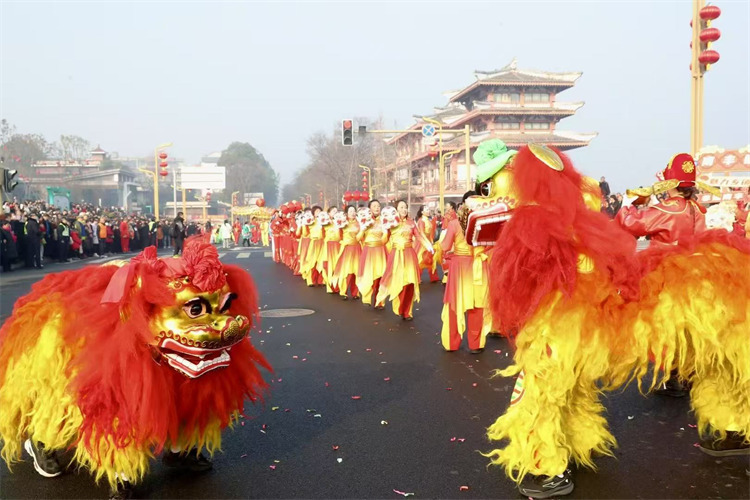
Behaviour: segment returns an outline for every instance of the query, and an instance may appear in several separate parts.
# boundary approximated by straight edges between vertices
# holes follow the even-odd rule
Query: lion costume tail
[[[635,375],[641,388],[644,377],[650,369],[653,375],[649,390],[670,376],[670,369],[676,369],[680,378],[693,384],[691,397],[701,434],[717,433],[723,439],[727,431],[736,431],[750,437],[750,278],[750,241],[718,229],[704,233],[694,241],[673,247],[650,249],[639,256],[642,264],[641,302],[628,306],[634,317],[632,324],[634,351],[639,354]]]

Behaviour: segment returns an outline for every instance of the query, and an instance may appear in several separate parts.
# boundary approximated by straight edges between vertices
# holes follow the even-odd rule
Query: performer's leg
[[[356,299],[357,298],[359,298],[359,291],[356,282],[356,275],[354,274],[350,274],[348,280],[348,286],[351,292],[352,297]]]
[[[455,351],[460,348],[461,340],[461,333],[458,328],[457,321],[457,316],[455,312],[451,310],[449,304],[444,304],[441,316],[442,322],[441,340],[443,348],[447,351]]]
[[[440,279],[438,275],[436,267],[427,268],[429,269],[429,274],[430,282],[433,283],[439,281]]]
[[[400,298],[399,315],[406,319],[412,319],[413,315],[412,314],[414,291],[414,284],[407,284],[402,291],[399,297]]]
[[[384,307],[384,302],[377,302],[377,299],[380,286],[381,278],[376,278],[373,284],[372,291],[373,289],[373,298],[374,296],[376,302],[375,307],[377,309],[383,309]]]
[[[484,327],[484,309],[480,308],[475,308],[467,311],[467,340],[469,349],[473,351],[479,351],[484,349],[486,338],[483,331]]]
[[[372,304],[373,290],[373,286],[365,288],[360,288],[359,290],[361,294],[362,302],[363,304],[370,305]]]
[[[738,377],[731,367],[719,364],[720,368],[709,369],[699,378],[695,376],[691,393],[692,405],[698,419],[698,429],[701,436],[700,450],[713,456],[750,455],[750,379],[746,377]]]

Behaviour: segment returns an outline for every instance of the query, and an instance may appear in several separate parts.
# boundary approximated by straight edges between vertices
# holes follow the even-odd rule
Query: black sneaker
[[[31,440],[27,439],[24,444],[24,447],[28,454],[32,457],[35,470],[44,477],[51,478],[59,476],[62,472],[60,465],[54,452],[49,452],[44,449],[44,445],[41,443],[34,444]]]
[[[679,398],[689,395],[689,391],[690,389],[688,385],[681,382],[675,377],[670,377],[666,382],[662,384],[660,388],[653,391],[657,395]]]
[[[480,348],[476,349],[470,349],[469,352],[471,354],[479,354],[483,352],[484,350],[484,348]]]
[[[526,475],[518,488],[519,492],[524,496],[531,498],[537,498],[541,499],[560,496],[570,494],[574,488],[574,484],[572,478],[572,471],[568,468],[564,473],[553,477]]]
[[[740,433],[733,431],[727,431],[727,435],[726,439],[718,440],[712,437],[700,440],[699,450],[707,454],[716,457],[735,456],[750,455],[750,442]]]
[[[162,463],[166,466],[172,468],[180,468],[189,470],[193,472],[203,472],[213,469],[212,461],[206,457],[202,453],[198,453],[197,449],[193,448],[188,453],[175,453],[171,451],[166,451],[162,458]]]
[[[109,500],[127,500],[133,498],[133,489],[131,483],[127,481],[117,481],[117,489],[110,489],[109,496]]]

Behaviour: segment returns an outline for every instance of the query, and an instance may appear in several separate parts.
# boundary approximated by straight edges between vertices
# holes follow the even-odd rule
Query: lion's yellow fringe
[[[488,452],[492,464],[503,466],[511,479],[520,482],[526,474],[551,476],[562,473],[571,461],[594,469],[593,454],[610,454],[616,442],[607,427],[598,398],[600,391],[618,389],[635,380],[641,391],[650,391],[670,377],[670,369],[677,369],[681,379],[693,382],[691,396],[700,434],[725,438],[727,430],[750,436],[750,268],[750,259],[739,251],[717,244],[708,244],[695,254],[668,257],[642,281],[642,301],[625,305],[600,273],[581,275],[573,296],[564,299],[560,293],[551,294],[518,335],[514,365],[498,374],[509,377],[524,371],[524,395],[488,428],[489,440],[509,440],[507,446]],[[652,383],[644,385],[644,378],[650,374]]]

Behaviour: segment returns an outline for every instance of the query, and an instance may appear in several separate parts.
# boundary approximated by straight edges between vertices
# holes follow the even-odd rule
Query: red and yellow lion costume
[[[595,209],[600,196],[598,185],[576,171],[568,158],[550,147],[523,147],[509,165],[497,172],[467,204],[471,209],[466,239],[476,244],[493,244],[490,268],[491,305],[494,322],[507,332],[516,332],[514,364],[501,375],[520,375],[508,410],[487,430],[490,440],[507,440],[507,445],[489,453],[493,463],[504,467],[511,478],[520,483],[526,474],[551,477],[563,473],[571,462],[594,468],[593,453],[609,454],[616,441],[608,429],[599,398],[600,391],[620,388],[634,379],[642,390],[644,375],[654,374],[648,390],[668,379],[670,368],[677,369],[681,379],[692,382],[691,400],[701,434],[724,438],[729,430],[750,438],[750,242],[721,230],[708,231],[692,242],[635,253],[635,239]]]
[[[12,314],[0,330],[0,433],[3,442],[2,457],[9,465],[21,458],[21,443],[26,439],[44,443],[47,450],[74,449],[76,462],[89,468],[98,480],[104,476],[114,489],[119,475],[137,483],[148,471],[149,459],[166,447],[205,448],[211,454],[221,446],[221,431],[242,413],[245,397],[256,402],[267,386],[258,367],[270,370],[270,365],[251,343],[248,334],[257,313],[257,295],[251,277],[239,267],[221,265],[215,248],[197,237],[186,240],[183,257],[158,259],[153,246],[127,263],[95,267],[49,275],[33,286],[30,293],[17,301]]]

